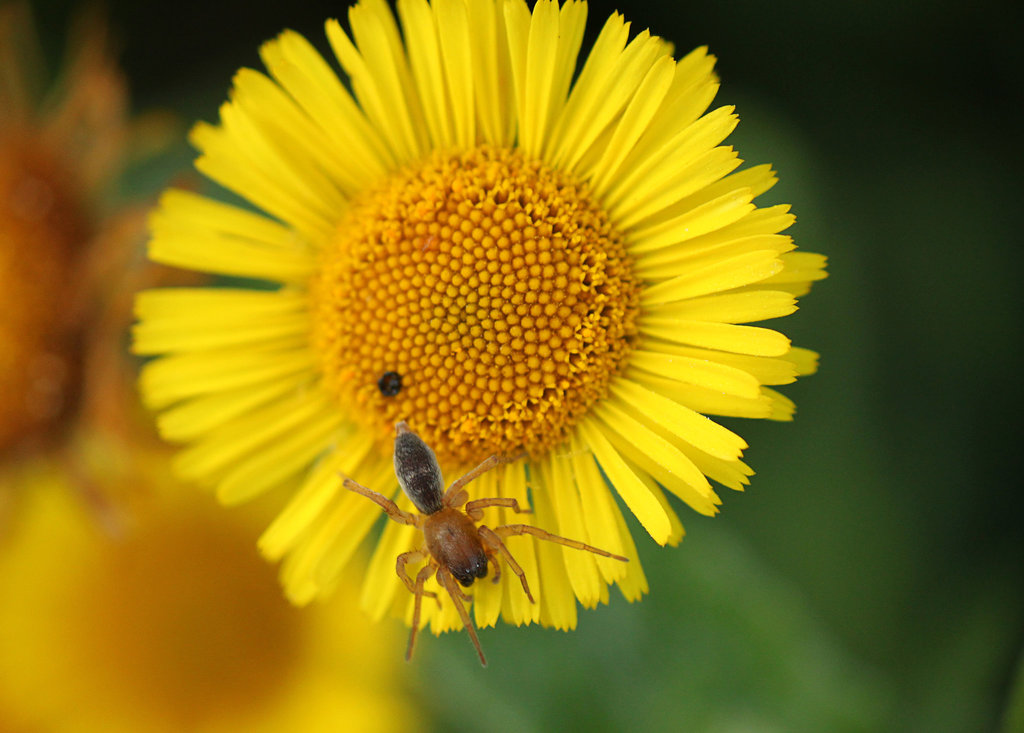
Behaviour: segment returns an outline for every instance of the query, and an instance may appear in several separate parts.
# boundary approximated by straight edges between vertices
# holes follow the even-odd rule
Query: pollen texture
[[[639,288],[621,238],[584,187],[565,174],[512,150],[481,146],[468,151],[437,153],[416,167],[397,173],[353,202],[340,223],[335,240],[324,250],[310,289],[314,349],[319,353],[324,387],[384,442],[391,438],[395,421],[406,419],[445,462],[471,463],[496,453],[540,453],[559,444],[592,403],[604,395],[609,379],[620,369],[634,334]],[[394,395],[378,386],[383,374],[399,376],[401,387]]]

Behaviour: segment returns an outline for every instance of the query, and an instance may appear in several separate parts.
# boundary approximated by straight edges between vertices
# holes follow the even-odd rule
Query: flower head
[[[84,16],[69,39],[70,57],[53,87],[45,95],[32,83],[44,75],[25,3],[6,3],[0,11],[0,284],[0,477],[27,458],[65,450],[82,421],[108,416],[109,389],[122,389],[130,381],[119,357],[130,279],[138,269],[129,267],[145,234],[141,208],[130,207],[107,208],[105,194],[127,160],[130,144],[146,141],[128,115],[125,84],[110,55],[103,26],[95,16]]]
[[[737,122],[729,106],[706,112],[718,88],[711,55],[701,48],[676,61],[667,42],[645,31],[635,36],[618,13],[609,18],[574,80],[587,5],[540,0],[531,11],[522,0],[399,0],[397,21],[383,0],[365,0],[349,10],[351,37],[332,19],[326,34],[347,84],[302,36],[287,31],[260,49],[269,75],[243,68],[216,125],[200,124],[193,131],[200,171],[263,210],[257,213],[181,191],[168,191],[152,221],[151,256],[160,262],[222,275],[264,280],[271,287],[155,290],[138,298],[137,351],[158,356],[143,372],[142,388],[166,438],[189,444],[176,463],[182,476],[213,485],[224,503],[242,502],[280,485],[294,485],[293,498],[259,541],[266,556],[281,560],[285,591],[298,604],[329,593],[378,517],[378,507],[341,488],[343,475],[390,496],[398,491],[390,459],[394,423],[404,419],[436,452],[447,476],[455,477],[493,453],[523,456],[469,485],[472,497],[508,497],[533,507],[537,526],[631,558],[626,564],[514,536],[508,545],[539,592],[531,605],[511,573],[473,588],[476,621],[575,626],[577,599],[587,608],[607,600],[609,583],[633,600],[647,590],[632,539],[609,484],[658,544],[679,542],[683,529],[663,488],[703,514],[714,514],[720,501],[708,479],[739,490],[752,472],[740,459],[745,441],[706,415],[790,419],[793,404],[772,388],[815,370],[815,356],[772,329],[746,324],[787,315],[823,271],[824,257],[793,252],[788,206],[758,208],[752,201],[776,182],[769,166],[746,167],[724,141]],[[374,614],[411,617],[412,598],[394,573],[395,557],[417,541],[413,526],[388,525],[380,536],[364,583],[363,604]],[[436,631],[461,625],[451,603],[423,607]],[[492,506],[488,523],[502,524],[508,510]]]

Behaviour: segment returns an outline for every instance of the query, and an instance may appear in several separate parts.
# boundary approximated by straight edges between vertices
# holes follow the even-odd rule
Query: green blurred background
[[[437,730],[950,731],[1024,730],[1020,682],[1014,682],[1024,637],[1024,537],[1020,529],[1022,501],[1008,470],[1019,450],[1021,410],[1018,275],[1020,265],[1022,13],[1018,4],[929,2],[651,2],[591,3],[588,42],[611,10],[675,42],[680,53],[705,43],[718,58],[723,87],[717,103],[737,104],[742,123],[730,140],[751,163],[772,162],[782,180],[765,201],[792,203],[799,220],[792,232],[801,248],[829,255],[831,274],[781,326],[798,343],[821,351],[821,373],[784,389],[800,406],[794,424],[730,421],[751,445],[746,457],[758,473],[745,495],[726,494],[723,514],[711,521],[680,508],[689,535],[678,549],[662,551],[635,529],[652,593],[633,606],[615,597],[608,608],[582,613],[577,632],[504,628],[481,633],[492,667],[481,671],[465,635],[423,638],[407,686]],[[186,120],[214,120],[236,68],[258,65],[257,46],[286,26],[301,31],[323,49],[322,20],[345,15],[345,2],[276,3],[106,0],[137,109],[167,108]],[[191,164],[183,128],[179,146],[129,179],[132,194],[156,192]],[[74,3],[59,0],[34,3],[46,44],[57,55]],[[1007,712],[1016,685],[1017,715]]]

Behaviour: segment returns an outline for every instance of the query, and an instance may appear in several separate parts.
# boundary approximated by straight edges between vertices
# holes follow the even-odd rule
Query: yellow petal
[[[640,480],[647,488],[651,494],[662,507],[670,523],[670,532],[666,544],[673,547],[677,546],[685,535],[685,530],[678,516],[670,504],[668,499],[658,483],[651,474],[634,461],[629,458],[629,450],[635,450],[630,445],[628,450],[622,450],[619,445],[620,454],[627,466]]]
[[[234,238],[251,241],[271,249],[292,250],[298,246],[296,235],[291,229],[262,215],[188,191],[177,189],[168,189],[160,198],[160,208],[151,221],[151,226],[158,229],[165,225],[175,225],[191,230],[208,230]]]
[[[660,392],[670,397],[677,402],[701,414],[735,417],[766,418],[770,416],[772,409],[771,400],[759,390],[755,397],[747,397],[715,391],[707,388],[666,379],[638,371],[629,374],[630,376],[649,388]]]
[[[471,48],[473,56],[472,66],[477,83],[474,90],[480,131],[483,142],[498,146],[511,147],[515,130],[513,85],[504,15],[497,0],[483,0],[468,3]]]
[[[802,376],[813,374],[817,371],[819,356],[817,352],[807,349],[799,347],[792,347],[788,353],[783,358],[794,365],[797,373]],[[770,384],[773,382],[764,382]]]
[[[665,55],[665,46],[662,40],[643,30],[620,52],[613,50],[622,46],[609,44],[607,53],[600,47],[601,37],[596,43],[553,130],[543,159],[564,170],[575,170],[578,163],[601,133],[620,116],[657,60]],[[622,38],[628,26],[612,16],[607,25],[609,40]]]
[[[308,348],[300,350],[261,350],[254,348],[244,350],[230,349],[174,354],[149,362],[143,368],[139,379],[145,402],[153,408],[165,407],[181,399],[249,386],[256,387],[271,381],[313,371],[313,356]]]
[[[228,470],[218,484],[217,497],[222,504],[231,505],[248,501],[276,485],[281,484],[312,464],[337,438],[337,431],[343,420],[342,416],[331,405],[317,414],[309,417],[302,425],[282,436]]]
[[[575,479],[570,469],[571,463],[567,455],[551,453],[542,466],[547,485],[554,488],[549,494],[557,523],[556,534],[588,544],[592,542],[583,520],[583,512]],[[575,596],[585,608],[594,608],[600,600],[602,584],[593,553],[562,546],[561,551],[566,571]]]
[[[148,246],[150,259],[165,264],[213,273],[265,279],[278,282],[306,282],[315,265],[314,250],[307,242],[288,229],[261,216],[182,191],[169,191],[162,198],[160,207],[150,219],[152,238]]]
[[[593,414],[608,431],[606,436],[623,456],[637,465],[698,512],[711,516],[718,511],[716,506],[720,501],[705,477],[687,456],[677,447],[640,422],[630,417],[622,407],[610,401],[606,401],[593,410]]]
[[[292,31],[284,31],[275,39],[264,44],[260,50],[260,55],[270,73],[319,127],[328,140],[328,151],[336,160],[345,162],[346,171],[358,189],[364,188],[397,165],[387,147],[333,70],[305,37]]]
[[[220,127],[200,123],[193,128],[189,140],[203,153],[195,162],[196,168],[205,175],[238,194],[299,231],[310,241],[323,242],[331,235],[341,199],[322,195],[328,189],[318,186],[314,175],[310,181],[289,162],[287,154],[276,146],[267,133],[239,105],[226,103],[220,107]]]
[[[753,251],[761,249],[771,249],[781,253],[793,249],[792,238],[776,234],[792,224],[794,217],[788,213],[788,207],[780,206],[767,209],[755,209],[738,220],[717,230],[674,244],[669,244],[642,254],[634,265],[637,275],[645,279],[658,280],[685,273],[699,258],[720,255],[715,253],[728,252],[736,254],[742,251]]]
[[[616,507],[614,515],[619,534],[622,539],[623,547],[620,554],[628,558],[628,561],[624,576],[617,580],[619,589],[625,599],[630,602],[639,600],[649,589],[648,583],[642,568],[631,532],[622,514]],[[668,544],[675,546],[682,537],[683,531],[680,523],[678,533],[679,537],[670,536]],[[674,515],[670,508],[668,513]]]
[[[700,358],[677,353],[673,350],[668,350],[663,346],[652,343],[648,345],[652,350],[634,350],[629,357],[629,366],[634,369],[689,384],[719,393],[732,394],[747,398],[756,398],[760,393],[758,380],[746,371],[723,363],[716,358]],[[706,356],[714,355],[705,351]]]
[[[342,495],[343,466],[360,462],[373,448],[373,442],[365,432],[356,430],[351,424],[349,430],[338,438],[339,448],[327,454],[311,471],[300,488],[261,536],[258,542],[259,549],[268,559],[277,560],[296,545],[299,539],[312,525],[333,499]]]
[[[755,472],[743,462],[738,460],[726,461],[716,457],[708,455],[696,450],[692,450],[688,453],[699,469],[711,479],[733,490],[742,491],[749,483],[749,478]]]
[[[678,216],[646,226],[639,227],[628,233],[628,250],[635,256],[641,256],[651,251],[677,244],[725,227],[740,220],[754,210],[751,189],[739,189],[693,208]]]
[[[796,410],[796,405],[791,399],[776,391],[766,387],[763,390],[764,394],[771,399],[772,412],[767,418],[776,421],[792,421]]]
[[[611,484],[651,537],[660,544],[665,545],[671,535],[671,522],[663,506],[622,459],[619,454],[603,434],[603,428],[593,423],[588,417],[580,422],[578,427],[580,438],[593,453],[595,458]]]
[[[623,162],[647,128],[671,86],[676,67],[675,61],[669,56],[663,56],[655,62],[641,83],[618,122],[610,142],[604,150],[598,163],[585,174],[590,178],[595,195],[600,198],[607,183],[618,171]]]
[[[657,306],[647,309],[652,316],[665,316],[682,318],[688,320],[713,321],[732,324],[755,322],[789,315],[797,310],[796,301],[792,295],[784,291],[752,289],[739,292],[711,295]]]
[[[660,182],[671,178],[682,168],[688,167],[699,157],[718,146],[735,129],[738,119],[732,106],[725,106],[687,122],[677,119],[662,119],[660,129],[655,119],[651,133],[654,139],[644,139],[638,143],[638,150],[631,154],[621,176],[610,185],[605,200],[610,207],[620,205],[639,188],[661,189]],[[676,88],[669,93],[680,93]],[[665,110],[658,110],[661,115],[665,115]]]
[[[446,83],[449,94],[449,116],[454,124],[454,144],[467,148],[473,146],[477,141],[475,92],[480,82],[474,83],[475,68],[473,62],[471,37],[472,33],[467,6],[463,0],[434,0],[433,5],[440,41]]]
[[[732,147],[720,146],[709,150],[702,151],[692,159],[656,173],[664,174],[646,178],[634,188],[627,192],[620,204],[610,207],[610,215],[622,229],[638,228],[651,229],[661,223],[676,220],[680,201],[686,201],[690,196],[702,191],[734,170],[742,162]]]
[[[776,253],[770,249],[727,256],[710,262],[702,262],[689,269],[683,274],[645,288],[641,294],[641,306],[645,308],[720,292],[762,281],[780,271],[784,265]],[[668,315],[659,311],[656,315]]]
[[[251,412],[224,424],[181,452],[175,460],[175,468],[182,478],[207,481],[216,480],[228,467],[235,466],[310,420],[314,419],[330,408],[324,395],[316,391],[305,394],[296,394],[272,403],[260,410]],[[321,449],[327,448],[328,443],[320,444]]]
[[[539,622],[540,618],[540,606],[535,603],[530,603],[517,576],[509,572],[503,574],[502,616],[516,625]],[[510,537],[504,540],[506,546],[523,570],[532,591],[540,591],[540,574],[536,550],[537,541],[529,535]],[[516,499],[523,508],[530,506],[524,467],[516,462],[504,465],[501,483],[501,496]],[[529,514],[517,514],[507,510],[501,510],[502,524],[523,523],[533,523],[533,517]]]
[[[394,20],[385,4],[376,2],[365,2],[349,8],[349,18],[355,43],[344,33],[337,20],[329,20],[325,26],[328,40],[340,64],[347,74],[361,107],[373,126],[382,131],[381,138],[388,144],[391,156],[401,165],[419,159],[427,148],[424,118],[414,91],[411,77],[401,45],[396,48]]]
[[[289,377],[274,379],[261,386],[244,386],[234,389],[216,392],[187,400],[170,408],[157,416],[157,423],[161,436],[166,440],[180,442],[194,440],[232,419],[264,406],[290,393],[314,389],[313,378],[308,374],[300,372]]]
[[[438,31],[435,19],[437,3],[432,7],[426,0],[402,0],[397,6],[405,33],[411,68],[423,106],[426,123],[434,146],[443,148],[455,145],[455,135],[450,107],[449,95],[442,58]]]
[[[348,563],[357,553],[370,529],[380,516],[380,508],[364,497],[345,491],[344,501],[351,501],[343,525],[325,533],[325,540],[318,550],[318,558],[312,572],[315,581],[323,587],[333,587]],[[361,482],[383,489],[382,493],[392,494],[396,483],[392,461],[372,450],[357,467],[354,456],[349,456],[341,471],[345,475],[350,475],[345,469],[349,466],[355,468],[350,473],[358,476]],[[400,495],[397,501],[400,508],[408,512],[415,512],[411,504]],[[416,539],[404,549],[415,547]],[[397,578],[392,564],[392,574]]]
[[[675,318],[641,317],[638,324],[640,333],[644,336],[681,344],[721,350],[734,353],[762,356],[780,356],[788,352],[790,345],[789,339],[779,332],[757,327],[688,320]]]
[[[610,393],[644,417],[645,422],[649,421],[660,425],[686,443],[713,456],[726,460],[736,460],[748,446],[744,440],[724,427],[704,416],[679,404],[659,393],[648,389],[623,377],[618,377],[609,384]]]
[[[540,608],[539,618],[542,624],[562,630],[575,629],[577,621],[577,607],[563,559],[562,548],[550,542],[538,541],[536,547],[540,572],[540,589],[534,593]],[[533,484],[531,493],[536,527],[556,527],[557,522],[551,502],[550,493],[560,487],[544,486]],[[536,477],[539,467],[533,464],[531,473]]]
[[[345,207],[348,198],[344,192],[354,193],[359,191],[359,177],[352,177],[353,166],[347,156],[339,157],[324,154],[330,145],[330,139],[278,84],[263,74],[251,69],[242,68],[235,76],[232,97],[233,104],[266,139],[268,147],[278,155],[267,164],[277,166],[277,174],[291,181],[290,186],[310,206],[320,212],[329,220]]]
[[[760,384],[773,385],[789,384],[796,380],[798,372],[789,357],[796,347],[792,347],[783,357],[764,357],[739,354],[669,343],[657,343],[657,352],[682,356],[700,360],[707,360],[748,373]],[[797,359],[810,357],[797,355]]]
[[[578,432],[574,431],[569,442],[569,454],[565,457],[571,461],[572,471],[579,490],[581,506],[581,516],[586,525],[587,535],[594,546],[615,554],[623,555],[627,548],[615,516],[619,511],[610,492],[595,463],[591,452],[587,449]],[[618,581],[626,575],[628,563],[597,556],[595,559],[604,581],[609,583]]]
[[[531,156],[540,157],[555,115],[561,110],[565,103],[565,96],[582,38],[586,9],[584,3],[568,2],[560,9],[554,0],[538,0],[531,15],[524,4],[515,0],[505,3],[505,17],[518,117],[518,146]]]
[[[334,582],[325,582],[329,577],[318,569],[328,555],[328,548],[336,547],[332,560],[341,566],[350,559],[372,525],[379,520],[380,509],[368,500],[358,501],[362,497],[346,492],[329,504],[327,509],[295,548],[286,555],[282,568],[282,581],[289,599],[297,605],[303,605],[317,597],[331,592]],[[344,554],[344,547],[336,548],[340,542],[349,548],[349,555]],[[392,578],[394,573],[392,562]]]
[[[493,567],[489,569],[488,576],[474,583],[472,592],[473,598],[473,614],[476,625],[480,628],[493,627],[500,617],[503,597],[506,587],[502,580],[506,574],[514,575],[500,555],[495,556],[500,566],[501,577],[498,583],[493,582]],[[498,471],[489,471],[475,480],[474,498],[484,498],[499,497],[498,482]],[[485,516],[480,524],[493,528],[501,523],[494,521],[499,515],[499,510],[495,508],[485,509]]]
[[[422,533],[415,527],[399,524],[388,520],[377,542],[367,567],[366,577],[360,600],[361,607],[374,619],[381,619],[395,602],[405,607],[415,598],[396,574],[396,558],[402,553],[418,548],[422,543]],[[402,496],[397,496],[396,501],[403,510],[408,510],[412,505]],[[437,602],[433,599],[423,599],[424,606],[435,607]],[[421,564],[414,566],[410,565],[407,569],[411,571],[413,579]],[[373,505],[369,500],[363,500],[368,504]],[[381,513],[378,507],[376,517]]]
[[[772,278],[768,283],[783,283],[806,282],[820,280],[827,277],[826,267],[827,259],[824,255],[807,252],[792,252],[783,256],[784,269]]]
[[[141,354],[157,354],[176,351],[214,349],[254,345],[279,348],[297,347],[308,340],[309,322],[305,296],[294,292],[270,292],[228,288],[210,289],[179,288],[175,289],[156,289],[143,292],[136,299],[135,311],[140,323],[133,327],[133,350]]]
[[[715,58],[707,54],[707,47],[700,47],[677,62],[671,88],[666,95],[663,103],[651,121],[644,135],[636,144],[621,168],[621,173],[611,185],[617,190],[631,189],[638,181],[642,181],[650,167],[671,156],[673,151],[678,150],[683,135],[691,135],[693,131],[689,129],[705,112],[715,97],[719,86],[713,71]],[[715,146],[723,137],[710,143],[706,148]]]

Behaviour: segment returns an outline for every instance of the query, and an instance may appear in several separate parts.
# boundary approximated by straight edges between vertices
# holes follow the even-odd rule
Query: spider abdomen
[[[423,518],[422,528],[427,548],[431,556],[450,572],[462,586],[469,587],[476,579],[486,577],[488,568],[488,560],[475,523],[463,512],[454,508],[446,507]]]
[[[394,463],[396,475],[403,491],[421,513],[429,515],[442,509],[444,488],[442,475],[435,454],[416,434],[411,432],[403,420],[395,426],[397,433],[395,443]]]

